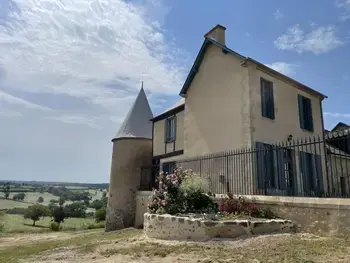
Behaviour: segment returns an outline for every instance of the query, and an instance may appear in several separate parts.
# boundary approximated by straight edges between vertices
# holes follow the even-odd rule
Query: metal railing
[[[270,144],[258,142],[252,147],[228,151],[185,159],[176,160],[175,165],[184,169],[192,169],[195,173],[208,178],[210,186],[210,192],[218,194],[230,193],[242,195],[267,195],[311,197],[350,197],[350,130],[344,130],[339,132],[328,133],[323,136],[318,136],[278,143]],[[149,176],[143,169],[144,176],[143,181],[147,176],[151,182],[158,172],[154,173],[158,168],[151,168]],[[144,186],[144,190],[149,190],[153,187]]]

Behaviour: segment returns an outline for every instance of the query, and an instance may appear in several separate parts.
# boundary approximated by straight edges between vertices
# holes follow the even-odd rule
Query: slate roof
[[[319,96],[323,99],[328,97],[327,96],[299,82],[277,71],[276,71],[269,67],[249,57],[246,57],[238,53],[224,45],[218,42],[214,39],[209,37],[205,37],[204,41],[193,64],[191,69],[179,94],[180,96],[184,97],[190,85],[198,71],[207,49],[210,45],[214,45],[221,48],[222,52],[226,54],[231,54],[236,56],[241,59],[242,66],[245,62],[250,61],[254,63],[260,67],[265,69],[277,75],[282,77],[291,82],[299,88],[305,91],[305,92]]]
[[[143,87],[143,83],[141,89],[134,103],[130,109],[118,131],[116,135],[112,141],[119,138],[145,138],[152,139],[152,121],[149,120],[153,118],[153,114],[152,112],[145,93]]]

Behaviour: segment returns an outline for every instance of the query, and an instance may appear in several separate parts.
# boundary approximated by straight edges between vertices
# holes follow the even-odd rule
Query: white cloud
[[[157,105],[157,101],[163,97],[177,95],[183,83],[188,66],[187,53],[177,48],[171,35],[165,32],[162,24],[170,9],[160,0],[134,0],[139,3],[119,0],[0,0],[1,3],[12,3],[1,6],[0,31],[0,90],[7,91],[1,93],[0,102],[1,131],[0,144],[0,170],[11,179],[30,180],[89,181],[108,181],[110,168],[111,140],[136,96],[143,79],[145,91],[149,94],[151,104]]]
[[[287,30],[285,34],[277,38],[274,42],[275,46],[279,49],[284,50],[291,50],[295,51],[299,53],[306,52],[313,52],[314,54],[318,54],[325,53],[344,45],[344,43],[336,34],[336,29],[332,26],[318,27],[309,32],[305,32],[301,29],[299,25],[295,25]]]
[[[327,116],[337,118],[350,118],[350,113],[346,113],[330,112],[324,112],[324,115]]]
[[[3,107],[3,103],[7,103],[9,104],[22,106],[28,109],[34,109],[46,111],[50,111],[53,110],[47,107],[43,106],[33,103],[27,101],[18,97],[14,96],[3,91],[0,91],[0,111],[4,110]]]
[[[335,6],[341,10],[341,13],[339,17],[340,21],[344,21],[343,22],[349,19],[350,19],[350,0],[335,0]]]
[[[277,9],[274,13],[274,18],[275,20],[279,20],[284,18],[284,14],[279,10],[281,9]]]
[[[57,116],[45,117],[48,119],[55,120],[68,124],[79,124],[86,125],[92,128],[98,129],[102,128],[96,123],[96,119],[89,117],[83,116],[65,115],[59,115],[61,116]]]
[[[184,76],[184,72],[180,62],[181,53],[168,43],[162,30],[150,20],[141,5],[135,6],[120,0],[74,0],[18,1],[15,1],[21,11],[18,19],[13,19],[5,25],[0,25],[0,65],[6,65],[6,78],[2,81],[4,85],[34,93],[66,94],[72,96],[82,98],[95,104],[105,107],[105,101],[109,105],[113,99],[133,95],[135,90],[139,88],[139,83],[142,77],[145,83],[145,88],[153,92],[176,94],[181,86]],[[104,84],[115,81],[115,88],[110,88]],[[155,4],[153,0],[148,5]],[[156,1],[157,7],[161,3]],[[112,103],[117,104],[116,99]]]
[[[0,116],[11,118],[18,117],[22,117],[23,115],[19,112],[11,110],[5,109],[1,109],[0,107]]]
[[[300,66],[296,64],[292,64],[284,62],[275,62],[271,64],[267,64],[265,65],[283,74],[291,76],[292,75],[296,74],[296,69]]]

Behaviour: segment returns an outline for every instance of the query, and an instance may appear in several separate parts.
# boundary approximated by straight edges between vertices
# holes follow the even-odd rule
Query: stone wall
[[[290,233],[295,232],[295,225],[292,221],[279,219],[269,220],[260,219],[252,220],[237,220],[217,221],[167,215],[160,215],[145,213],[144,216],[144,232],[148,237],[167,240],[181,240],[206,241],[215,238],[236,238],[241,236],[245,236],[261,234],[282,233]]]
[[[250,199],[254,199],[254,202],[263,207],[268,207],[279,217],[291,220],[297,223],[298,231],[306,232],[325,235],[350,235],[350,199],[334,198],[313,198],[291,197],[254,196],[246,196]],[[152,192],[138,192],[137,199],[136,223],[140,226],[143,219],[143,214],[147,211],[147,206],[148,198]],[[224,197],[224,195],[216,195],[219,200]]]

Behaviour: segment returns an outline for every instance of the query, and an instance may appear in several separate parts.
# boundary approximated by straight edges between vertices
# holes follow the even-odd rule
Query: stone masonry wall
[[[217,221],[198,219],[168,215],[160,215],[145,213],[144,216],[144,232],[148,237],[167,240],[189,240],[204,241],[216,238],[236,238],[242,236],[262,234],[281,233],[290,233],[295,232],[295,225],[292,221],[279,219],[269,220],[260,219],[252,220],[237,220]]]
[[[312,198],[290,197],[257,196],[246,196],[250,199],[254,199],[254,201],[258,206],[268,207],[279,217],[291,220],[297,223],[297,230],[316,234],[329,235],[350,235],[350,199],[332,198]],[[151,192],[139,192],[137,196],[137,202],[136,221],[139,223],[143,221],[143,215],[147,210],[148,197],[150,196]],[[217,198],[220,199],[224,197],[224,195],[218,195]]]

